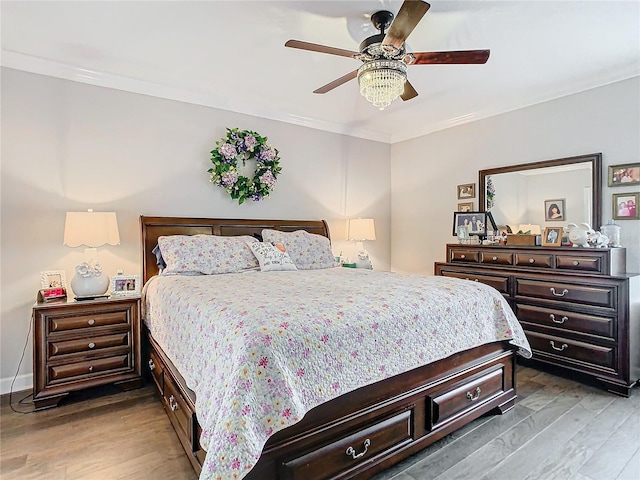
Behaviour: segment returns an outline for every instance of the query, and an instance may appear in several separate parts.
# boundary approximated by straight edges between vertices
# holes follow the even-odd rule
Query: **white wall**
[[[603,156],[603,223],[611,218],[612,193],[639,192],[640,186],[607,188],[607,166],[640,161],[640,78],[635,78],[435,133],[393,145],[391,149],[392,237],[392,266],[395,271],[433,273],[434,261],[445,261],[445,244],[457,241],[452,235],[452,217],[457,205],[456,184],[477,183],[478,170],[502,166],[601,152]],[[640,220],[617,221],[622,228],[622,244],[627,247],[627,271],[640,273]]]
[[[65,211],[113,211],[117,212],[122,245],[100,248],[103,267],[110,276],[119,268],[132,275],[140,271],[138,215],[168,215],[198,217],[328,219],[336,251],[353,256],[356,246],[339,240],[345,236],[345,218],[356,216],[375,218],[377,241],[366,243],[376,269],[390,269],[390,224],[389,145],[291,125],[250,116],[31,74],[2,68],[1,153],[1,246],[0,391],[5,394],[15,373],[29,327],[31,308],[38,290],[40,270],[65,269],[69,281],[75,265],[83,261],[82,249],[62,246]],[[279,150],[283,169],[274,193],[263,202],[238,205],[220,188],[209,183],[210,152],[215,146],[215,141],[225,135],[225,126],[254,130],[269,138],[269,142]],[[31,387],[32,354],[29,342],[15,390]]]

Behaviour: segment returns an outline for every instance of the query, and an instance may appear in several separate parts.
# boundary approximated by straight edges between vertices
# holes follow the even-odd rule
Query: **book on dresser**
[[[533,357],[531,361],[585,374],[596,379],[611,392],[627,396],[640,377],[640,274],[626,273],[626,250],[622,248],[602,248],[514,246],[449,244],[446,248],[446,262],[435,263],[435,274],[480,282],[494,287],[504,295],[521,323],[533,350]]]

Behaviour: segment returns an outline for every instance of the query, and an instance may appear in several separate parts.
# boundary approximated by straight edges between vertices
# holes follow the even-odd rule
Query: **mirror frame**
[[[598,230],[601,226],[602,214],[602,152],[592,154],[563,158],[529,163],[481,170],[479,172],[478,184],[479,192],[479,210],[486,211],[486,177],[497,174],[544,168],[571,164],[591,162],[592,172],[592,213],[591,226],[594,230]]]

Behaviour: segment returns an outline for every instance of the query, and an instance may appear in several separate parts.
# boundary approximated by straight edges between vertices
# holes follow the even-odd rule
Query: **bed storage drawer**
[[[602,337],[607,339],[614,340],[615,336],[616,319],[613,317],[591,315],[563,310],[516,303],[515,307],[515,311],[519,321],[525,324],[530,324],[587,334]]]
[[[171,421],[176,429],[180,429],[185,439],[191,439],[191,427],[192,413],[187,403],[180,393],[178,388],[168,376],[164,380],[164,386],[163,403]]]
[[[323,447],[318,448],[311,452],[283,462],[281,466],[282,479],[293,480],[307,480],[313,478],[332,478],[358,468],[362,463],[366,463],[377,457],[387,455],[396,449],[412,441],[412,410],[407,410],[393,416],[377,421],[372,425],[359,430]]]
[[[151,375],[158,388],[160,394],[164,396],[164,370],[162,362],[158,357],[154,350],[150,350],[149,355],[149,359],[146,367],[148,368]]]
[[[466,379],[451,380],[443,389],[436,392],[431,396],[427,397],[428,408],[431,412],[431,419],[426,426],[428,430],[436,429],[468,411],[504,392],[503,385],[504,370],[501,366]]]

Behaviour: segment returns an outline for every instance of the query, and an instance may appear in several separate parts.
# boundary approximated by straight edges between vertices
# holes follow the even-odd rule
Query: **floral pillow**
[[[296,266],[291,259],[282,243],[258,242],[252,242],[248,245],[255,255],[259,262],[261,271],[290,271],[297,270]]]
[[[290,257],[296,266],[298,270],[309,270],[329,268],[338,266],[333,255],[329,239],[321,235],[313,234],[303,230],[299,230],[294,232],[284,232],[266,229],[262,231],[264,242],[283,243]]]
[[[239,272],[251,269],[258,269],[259,263],[247,244],[258,240],[250,236],[222,236],[197,234],[190,236],[183,235],[167,236],[160,236],[157,241],[163,259],[166,264],[163,274],[182,274],[189,273],[218,274]]]

